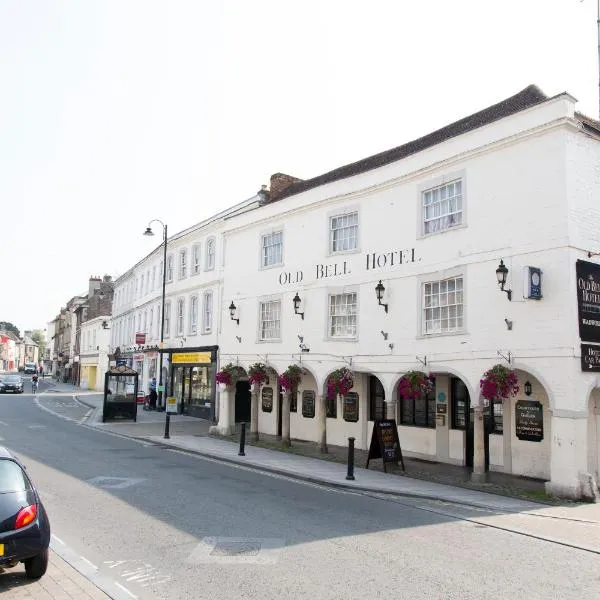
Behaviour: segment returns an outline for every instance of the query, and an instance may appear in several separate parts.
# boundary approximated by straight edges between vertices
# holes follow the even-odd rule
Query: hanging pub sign
[[[273,406],[273,387],[263,387],[261,392],[262,404],[262,412],[272,412]]]
[[[515,430],[516,436],[519,440],[539,442],[543,441],[543,408],[541,403],[537,401],[525,400],[516,401],[515,412]]]
[[[397,425],[395,419],[387,419],[385,420],[378,420],[374,422],[369,452],[367,460],[366,467],[368,469],[370,460],[382,458],[384,471],[387,472],[386,463],[393,463],[397,464],[400,460],[404,472],[405,467],[398,435]]]
[[[306,418],[315,418],[315,392],[312,390],[303,390],[302,395],[302,416]]]
[[[600,265],[586,261],[581,260],[577,260],[576,267],[577,295],[579,334],[582,341],[593,342],[600,342]]]
[[[581,370],[585,372],[600,372],[600,345],[581,344]]]
[[[358,393],[354,392],[348,392],[343,398],[343,420],[350,422],[357,422],[359,419],[359,397]]]

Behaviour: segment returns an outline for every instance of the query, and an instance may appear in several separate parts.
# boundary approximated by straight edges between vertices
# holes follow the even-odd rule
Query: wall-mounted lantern
[[[524,393],[528,396],[530,396],[532,392],[532,386],[530,382],[528,381],[526,381],[524,385]]]
[[[508,268],[504,264],[502,258],[499,265],[496,270],[497,280],[501,290],[507,294],[509,302],[512,298],[512,290],[509,289],[505,289],[506,282],[508,273]]]
[[[304,314],[303,310],[301,313],[302,303],[302,301],[297,292],[296,293],[293,299],[294,313],[301,316],[302,320],[304,320]]]
[[[381,279],[375,288],[376,294],[376,295],[378,302],[379,305],[384,307],[385,312],[387,313],[388,311],[388,304],[382,302],[383,296],[384,296],[385,288],[381,281]]]
[[[237,308],[233,301],[232,301],[229,307],[230,316],[231,320],[235,321],[239,326],[239,319],[237,316]]]

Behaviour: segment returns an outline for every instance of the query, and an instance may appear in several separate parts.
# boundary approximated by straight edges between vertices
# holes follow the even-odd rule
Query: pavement
[[[11,600],[65,600],[69,599],[78,600],[108,600],[109,597],[75,569],[51,550],[46,574],[38,580],[31,580],[26,578],[23,565],[3,571],[0,567],[0,595],[9,592]]]
[[[87,421],[87,425],[124,436],[145,440],[216,460],[245,466],[291,478],[331,487],[359,492],[418,498],[452,503],[500,512],[514,512],[535,511],[545,506],[540,503],[477,490],[386,473],[376,470],[354,467],[354,480],[347,480],[347,466],[331,460],[302,456],[288,452],[264,448],[246,444],[244,457],[239,455],[239,445],[233,438],[229,440],[208,435],[208,423],[199,419],[182,415],[171,415],[170,438],[164,439],[165,412],[137,410],[137,422],[128,421],[101,423],[102,393],[83,391],[69,384],[58,384],[53,388],[58,392],[73,393],[81,403],[95,410]],[[585,518],[600,522],[600,505],[584,505],[577,503],[560,503],[572,509],[579,507]],[[584,509],[585,506],[597,507]]]

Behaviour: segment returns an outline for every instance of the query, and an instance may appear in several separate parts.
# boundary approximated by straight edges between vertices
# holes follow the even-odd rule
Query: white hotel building
[[[256,197],[169,239],[165,323],[165,375],[168,393],[178,396],[183,410],[215,421],[217,432],[230,433],[236,421],[250,420],[251,405],[257,409],[258,432],[282,434],[282,397],[276,378],[291,364],[301,364],[305,372],[296,397],[291,399],[290,437],[345,446],[352,435],[358,448],[368,449],[374,419],[395,418],[404,455],[465,466],[473,463],[473,408],[482,406],[479,382],[484,372],[499,362],[518,371],[520,390],[512,399],[485,406],[485,461],[488,469],[543,479],[552,493],[573,497],[589,495],[600,470],[600,386],[593,343],[600,343],[600,321],[585,316],[600,311],[600,296],[594,296],[594,278],[600,275],[600,123],[575,112],[575,99],[565,93],[549,98],[532,85],[513,97],[412,142],[305,181],[279,174]],[[162,252],[158,248],[116,281],[111,348],[119,347],[143,373],[143,384],[156,373]],[[272,369],[268,384],[252,395],[243,376],[232,390],[216,393],[214,369],[231,361],[247,372],[251,363],[264,362]],[[400,401],[396,386],[403,373],[417,369],[435,375],[435,392],[423,400]],[[344,365],[353,371],[355,382],[351,399],[326,400],[327,375]],[[518,434],[521,405],[539,403],[541,417],[531,440]],[[497,285],[496,272],[501,260],[508,270],[504,291]],[[146,344],[133,348],[137,332],[146,332]],[[380,302],[375,293],[380,280],[385,292]]]

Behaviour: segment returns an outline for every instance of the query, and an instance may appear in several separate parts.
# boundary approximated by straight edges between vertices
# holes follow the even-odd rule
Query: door
[[[96,376],[97,370],[96,366],[90,366],[88,370],[88,389],[93,390],[95,390],[96,386]]]
[[[235,402],[235,422],[250,422],[251,401],[250,384],[248,381],[236,381]]]

